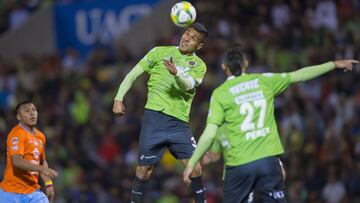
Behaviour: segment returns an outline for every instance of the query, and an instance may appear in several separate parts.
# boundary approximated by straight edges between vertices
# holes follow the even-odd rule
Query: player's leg
[[[144,196],[146,189],[147,183],[149,179],[151,176],[153,170],[153,166],[152,165],[148,165],[146,166],[137,166],[136,169],[136,175],[133,181],[132,189],[131,194],[131,202],[138,203],[140,203],[144,201]]]
[[[40,190],[38,190],[30,194],[24,195],[24,198],[27,200],[23,202],[32,203],[49,203],[48,197]]]
[[[255,184],[256,178],[256,170],[255,172],[254,167],[251,163],[239,166],[226,167],[226,170],[224,184],[224,203],[248,203],[253,201],[253,195],[252,191]]]
[[[9,202],[20,203],[21,201],[20,195],[15,193],[7,192],[3,191],[0,187],[0,201],[1,203],[4,202]]]
[[[200,164],[198,163],[195,167],[190,177],[191,181],[191,190],[192,192],[196,203],[201,202],[201,203],[205,202],[206,198],[205,191],[206,191],[204,186],[203,183],[201,171],[202,170]],[[182,159],[181,162],[186,166],[189,160],[190,159]]]
[[[166,132],[164,132],[162,127],[166,121],[162,117],[162,115],[158,112],[147,110],[145,110],[144,115],[141,132],[139,140],[138,167],[137,165],[136,170],[136,175],[133,181],[131,196],[131,203],[142,203],[144,200],[144,196],[149,178],[150,178],[153,170],[153,165],[158,162],[162,158],[165,148],[167,138]]]
[[[263,167],[260,167],[259,175],[259,179],[255,185],[255,189],[260,196],[262,202],[277,203],[287,203],[286,193],[285,182],[285,178],[281,162],[277,157],[270,157],[261,160]]]
[[[189,129],[188,124],[181,121],[177,119],[173,118],[174,119],[170,119],[169,123],[171,123],[171,129],[169,129],[170,135],[169,133],[169,138],[168,147],[171,153],[175,158],[180,160],[185,166],[196,148],[196,142]],[[205,190],[201,174],[201,167],[198,163],[191,175],[191,187],[194,198],[196,203],[204,203],[206,200]]]

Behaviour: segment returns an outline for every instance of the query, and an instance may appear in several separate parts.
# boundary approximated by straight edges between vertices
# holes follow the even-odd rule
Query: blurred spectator
[[[275,28],[280,29],[287,25],[289,23],[291,19],[289,5],[287,5],[284,1],[280,0],[277,0],[275,4],[272,8],[271,11],[272,21]]]
[[[9,26],[10,24],[10,29],[15,29],[21,26],[27,20],[29,16],[29,12],[26,8],[22,2],[20,2],[14,4],[12,10],[10,14],[10,19]]]
[[[343,201],[346,195],[345,187],[343,183],[342,182],[338,180],[335,166],[331,166],[328,171],[328,181],[322,191],[322,196],[326,203],[339,203]]]
[[[314,22],[313,26],[317,29],[324,27],[332,31],[337,31],[338,26],[337,9],[335,2],[332,0],[321,0],[317,5],[315,10],[314,17]]]
[[[66,53],[62,60],[62,65],[64,69],[64,72],[70,72],[68,73],[75,72],[81,72],[83,67],[83,61],[82,61],[79,53],[76,49],[72,48],[69,48]]]

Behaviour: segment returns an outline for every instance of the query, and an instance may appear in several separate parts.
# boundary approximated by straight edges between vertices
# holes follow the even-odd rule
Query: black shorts
[[[189,127],[187,123],[176,118],[157,111],[145,109],[141,132],[139,142],[138,165],[153,165],[159,161],[160,161],[165,151],[165,148],[168,148],[172,155],[177,159],[189,159],[194,151],[196,146],[196,142],[190,131]]]
[[[238,166],[227,166],[226,171],[224,185],[224,203],[246,203],[253,198],[249,198],[250,193],[253,191],[255,192],[255,199],[261,200],[261,202],[278,203],[287,203],[285,188],[284,176],[283,171],[282,164],[279,158],[273,156],[261,159]]]

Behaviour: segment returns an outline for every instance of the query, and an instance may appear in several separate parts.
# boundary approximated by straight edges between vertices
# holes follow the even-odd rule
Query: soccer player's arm
[[[186,75],[183,74],[181,70],[177,68],[177,74],[175,77],[176,80],[180,88],[181,88],[186,91],[188,91],[194,89],[194,88],[202,83],[204,76],[206,72],[206,67],[205,63],[201,62],[201,64],[199,61],[199,66],[197,67],[192,71],[190,71],[190,73]]]
[[[304,81],[310,80],[328,72],[334,69],[335,69],[335,64],[332,62],[329,62],[318,65],[310,66],[302,68],[296,71],[290,72],[291,83],[303,82]]]
[[[24,151],[25,141],[23,136],[21,132],[15,131],[11,131],[8,137],[7,141],[8,151],[11,161],[12,165],[16,168],[28,171],[42,172],[42,167],[41,165],[33,164],[23,158],[24,156]]]
[[[44,183],[45,189],[45,193],[51,202],[53,202],[55,197],[55,191],[53,186],[53,182],[51,178],[47,176],[42,173],[40,173],[40,176]],[[45,151],[45,138],[43,141],[44,145],[43,150],[41,156],[41,165],[46,168],[49,168],[48,164],[46,160]]]
[[[185,77],[180,74],[177,74],[175,77],[175,79],[180,88],[184,90],[184,91],[188,91],[194,88],[195,87],[194,83],[195,84],[194,80],[190,78],[190,79]]]
[[[219,160],[221,157],[222,150],[221,141],[215,137],[215,139],[212,144],[209,150],[208,151],[207,155],[211,162],[215,162]]]
[[[136,65],[126,76],[120,85],[118,89],[118,91],[116,95],[115,100],[122,101],[125,95],[131,87],[138,76],[139,76],[145,72],[150,72],[151,68],[153,67],[155,63],[155,59],[157,55],[156,50],[156,48],[154,48],[148,52]]]
[[[126,76],[120,85],[118,89],[118,91],[116,95],[115,100],[123,101],[123,99],[125,95],[131,87],[138,76],[145,72],[141,65],[137,64]]]
[[[46,168],[49,168],[46,158],[45,151],[45,140],[43,140],[44,147],[42,152],[41,155],[41,165]],[[51,182],[51,186],[52,186],[52,179],[45,175],[41,173],[40,172],[40,176],[41,178],[45,184],[45,186],[48,186],[50,183],[48,182]]]
[[[329,62],[318,65],[310,66],[302,68],[296,71],[285,73],[266,73],[262,74],[262,81],[267,84],[267,86],[271,88],[276,96],[285,90],[286,90],[288,86],[294,83],[310,80],[321,75],[334,69],[336,65],[332,62]]]
[[[197,163],[210,147],[212,144],[216,136],[216,133],[219,127],[223,122],[224,117],[224,113],[221,105],[214,92],[211,98],[209,112],[207,120],[207,124],[201,136],[200,137],[199,141],[194,153],[190,159],[188,166],[193,170]]]

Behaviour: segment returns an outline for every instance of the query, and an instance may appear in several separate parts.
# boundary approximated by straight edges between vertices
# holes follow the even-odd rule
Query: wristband
[[[45,187],[49,187],[53,186],[53,182],[50,180],[45,182]]]

